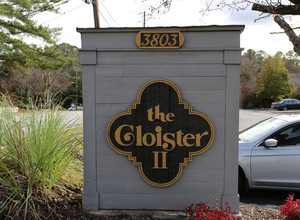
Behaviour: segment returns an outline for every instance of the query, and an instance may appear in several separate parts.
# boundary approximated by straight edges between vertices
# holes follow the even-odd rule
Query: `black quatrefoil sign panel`
[[[188,105],[188,102],[182,100],[181,94],[176,85],[169,81],[164,79],[155,79],[145,84],[141,89],[136,100],[132,105],[128,107],[128,111],[122,112],[116,115],[110,122],[107,127],[107,140],[111,147],[118,153],[122,155],[126,155],[133,163],[133,165],[137,166],[142,177],[146,182],[153,186],[160,187],[166,187],[175,183],[181,175],[184,166],[192,161],[192,157],[204,153],[212,144],[214,137],[214,128],[212,123],[208,117],[201,112],[193,111],[192,107]]]

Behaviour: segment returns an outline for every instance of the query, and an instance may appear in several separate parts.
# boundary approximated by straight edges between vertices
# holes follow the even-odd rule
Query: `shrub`
[[[194,205],[195,204],[191,204],[189,207],[185,208],[185,214],[188,215],[190,220],[194,219],[199,220],[204,220],[202,219],[211,220],[233,220],[236,218],[232,215],[230,206],[227,202],[226,204],[226,208],[225,210],[221,210],[215,207],[211,207],[211,206],[205,203],[201,203]]]
[[[48,110],[39,111],[32,105],[26,113],[16,114],[10,110],[11,103],[8,98],[2,97],[0,104],[4,109],[0,115],[0,217],[18,218],[18,216],[23,216],[23,219],[33,219],[48,218],[40,210],[45,207],[53,213],[52,202],[59,198],[72,194],[70,189],[82,186],[82,164],[77,160],[76,155],[82,142],[78,139],[76,134],[70,131],[74,122],[66,122],[58,106],[49,106]]]
[[[296,99],[300,99],[300,86],[298,87],[295,89],[294,89],[292,97]]]
[[[299,220],[300,218],[300,199],[295,199],[297,200],[293,201],[294,197],[294,193],[293,195],[288,195],[290,196],[286,199],[286,203],[280,208],[280,215],[286,216],[287,219],[295,220]]]

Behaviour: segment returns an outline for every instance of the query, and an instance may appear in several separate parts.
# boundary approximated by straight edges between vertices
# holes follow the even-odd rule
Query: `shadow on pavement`
[[[254,189],[252,190],[248,190],[248,192],[246,192],[240,193],[240,202],[247,204],[268,205],[273,205],[280,206],[284,204],[286,199],[290,195],[295,194],[294,200],[296,199],[300,199],[300,192],[290,191],[269,190],[258,190]]]

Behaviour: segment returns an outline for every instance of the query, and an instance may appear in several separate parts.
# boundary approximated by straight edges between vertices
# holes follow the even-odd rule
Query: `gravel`
[[[240,207],[240,211],[242,215],[242,219],[245,220],[267,220],[286,219],[282,216],[280,216],[280,206],[273,206],[267,207],[267,206],[264,208],[256,206],[258,205],[241,204]]]

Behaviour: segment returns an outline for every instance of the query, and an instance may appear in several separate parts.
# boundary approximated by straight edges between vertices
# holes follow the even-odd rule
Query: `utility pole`
[[[100,28],[99,10],[99,7],[98,0],[83,0],[84,2],[88,4],[92,3],[93,8],[94,20],[95,28]]]
[[[75,90],[76,96],[76,98],[75,96],[76,100],[76,110],[78,106],[78,73],[76,70],[76,86],[75,84],[76,88],[76,92]]]
[[[99,13],[99,9],[98,0],[94,0],[92,1],[94,16],[94,20],[95,28],[100,28],[100,24]]]
[[[143,15],[143,26],[145,29],[146,21],[146,14],[144,10]]]

